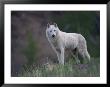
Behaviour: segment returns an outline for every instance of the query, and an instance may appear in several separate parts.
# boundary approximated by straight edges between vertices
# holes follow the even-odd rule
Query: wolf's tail
[[[86,51],[85,55],[88,60],[89,62],[90,60],[90,53],[89,55],[88,51]]]

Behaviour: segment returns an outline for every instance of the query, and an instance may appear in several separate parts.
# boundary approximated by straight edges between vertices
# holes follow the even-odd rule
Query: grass
[[[34,65],[33,64],[30,68],[26,66],[20,71],[22,72],[19,72],[18,76],[21,77],[99,77],[100,75],[100,65],[99,58],[92,58],[90,63],[86,64],[75,64],[75,62],[71,60],[66,63],[64,64],[66,65],[54,64],[47,64],[39,67]]]

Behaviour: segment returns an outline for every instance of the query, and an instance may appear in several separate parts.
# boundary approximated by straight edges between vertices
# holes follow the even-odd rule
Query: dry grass
[[[86,64],[75,64],[75,62],[71,60],[66,63],[65,65],[53,64],[47,64],[40,67],[32,66],[30,68],[25,66],[26,67],[22,69],[22,71],[17,75],[20,77],[99,77],[100,75],[100,67],[99,58],[93,59],[95,58],[93,58],[90,63]]]

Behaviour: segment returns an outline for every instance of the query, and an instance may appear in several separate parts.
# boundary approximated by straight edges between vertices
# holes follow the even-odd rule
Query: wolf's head
[[[51,25],[48,23],[47,26],[46,32],[49,38],[55,39],[58,33],[59,29],[56,23],[55,23]]]

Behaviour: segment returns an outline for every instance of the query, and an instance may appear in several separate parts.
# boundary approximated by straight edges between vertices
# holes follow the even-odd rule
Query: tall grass
[[[88,63],[84,64],[75,64],[75,62],[70,60],[70,62],[69,60],[66,64],[65,62],[65,65],[53,64],[49,64],[38,67],[33,65],[29,68],[28,66],[24,68],[23,68],[21,72],[19,72],[18,76],[21,77],[96,77],[100,76],[100,65],[99,58],[92,58],[91,62],[87,64]]]

